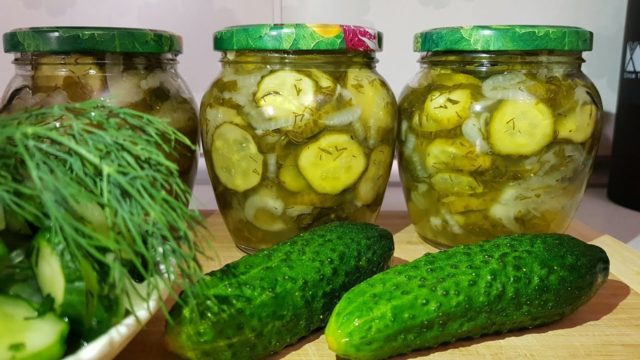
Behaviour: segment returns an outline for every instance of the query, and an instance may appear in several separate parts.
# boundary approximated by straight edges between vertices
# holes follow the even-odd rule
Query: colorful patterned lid
[[[11,30],[3,35],[4,53],[32,52],[65,53],[111,52],[134,53],[171,53],[178,54],[182,52],[182,40],[179,35],[164,31],[146,29],[126,28],[92,27],[31,27]]]
[[[334,50],[370,52],[381,51],[382,47],[382,33],[370,28],[360,26],[329,24],[257,24],[253,25],[230,26],[214,33],[213,44],[214,50],[226,51],[239,50],[299,50],[330,51]]]
[[[495,25],[493,26],[474,26],[437,28],[418,33],[414,36],[414,51],[419,52],[446,51],[515,51],[538,50],[577,51],[588,51],[592,49],[593,33],[578,27],[535,25]]]

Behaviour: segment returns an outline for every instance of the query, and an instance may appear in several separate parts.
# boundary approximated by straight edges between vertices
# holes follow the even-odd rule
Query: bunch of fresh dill
[[[162,120],[133,110],[111,106],[97,99],[83,103],[65,104],[0,117],[0,215],[12,216],[36,229],[46,228],[62,240],[74,258],[88,259],[100,270],[101,284],[124,296],[129,293],[131,278],[163,280],[151,282],[150,290],[141,295],[147,299],[161,287],[168,288],[172,280],[181,279],[183,286],[201,274],[195,255],[201,251],[194,234],[194,228],[202,224],[200,214],[187,208],[191,190],[179,179],[177,166],[166,157],[180,142],[194,148],[190,141]]]

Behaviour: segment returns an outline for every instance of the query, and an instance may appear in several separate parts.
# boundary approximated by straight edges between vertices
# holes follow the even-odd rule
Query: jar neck
[[[169,69],[173,68],[178,64],[177,56],[171,53],[155,54],[112,53],[63,53],[59,54],[55,53],[15,53],[13,63],[17,69],[28,69],[39,66],[49,66],[98,65],[123,65],[143,67],[155,67]]]
[[[522,69],[537,69],[541,66],[552,66],[569,70],[579,71],[584,60],[580,52],[551,51],[521,52],[508,51],[510,52],[439,52],[423,53],[418,61],[422,67],[430,66],[435,67],[439,66],[444,67],[473,69],[483,71],[489,70],[506,66],[511,67],[515,66]]]
[[[285,65],[292,66],[298,65],[318,67],[327,66],[334,68],[342,66],[361,66],[373,69],[378,60],[373,52],[356,52],[334,51],[226,51],[222,53],[220,61],[224,66],[236,64],[244,64]]]

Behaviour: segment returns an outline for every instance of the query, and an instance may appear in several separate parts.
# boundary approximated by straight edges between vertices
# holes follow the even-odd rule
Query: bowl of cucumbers
[[[180,178],[178,168],[168,157],[175,142],[193,146],[186,138],[162,120],[140,112],[107,104],[97,100],[57,105],[0,117],[0,232],[0,359],[57,359],[67,356],[74,359],[112,358],[162,304],[163,294],[174,283],[183,284],[199,276],[200,272],[195,256],[199,249],[192,230],[200,223],[200,216],[187,207],[190,190]]]

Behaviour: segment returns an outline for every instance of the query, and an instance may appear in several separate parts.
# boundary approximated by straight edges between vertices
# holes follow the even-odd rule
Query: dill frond
[[[183,288],[202,274],[195,255],[202,252],[195,238],[194,229],[202,224],[202,217],[195,211],[188,209],[191,191],[179,178],[177,166],[166,157],[177,145],[194,147],[189,140],[162,120],[133,110],[111,106],[97,99],[82,103],[64,104],[0,117],[0,207],[5,213],[11,212],[38,228],[47,228],[62,239],[74,258],[90,259],[98,272],[105,287],[122,294],[132,301],[126,290],[130,285],[130,275],[134,270],[145,279],[161,279],[148,282],[150,287],[142,296],[148,298],[162,288],[171,290],[171,282],[178,279]]]

